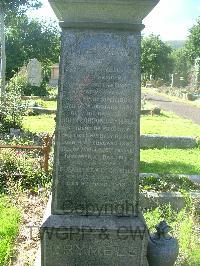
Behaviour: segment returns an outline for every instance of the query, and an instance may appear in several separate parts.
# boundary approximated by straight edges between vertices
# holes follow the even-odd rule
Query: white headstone
[[[33,86],[40,86],[42,81],[42,68],[41,64],[38,60],[34,58],[35,59],[30,59],[30,60],[27,66],[28,78],[28,82]]]

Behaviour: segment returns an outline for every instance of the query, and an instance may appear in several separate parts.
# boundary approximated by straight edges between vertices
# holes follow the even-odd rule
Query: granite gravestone
[[[42,81],[42,68],[41,64],[38,60],[34,58],[35,59],[30,59],[28,64],[27,67],[28,82],[33,86],[40,86]]]
[[[56,0],[50,2],[61,23],[62,31],[62,47],[60,69],[58,108],[55,145],[53,189],[51,212],[41,228],[41,264],[46,266],[77,265],[147,265],[146,254],[147,239],[145,222],[139,212],[138,207],[139,190],[138,186],[139,172],[139,142],[140,136],[139,127],[140,105],[140,53],[141,31],[143,29],[142,20],[158,2],[157,0],[128,0],[124,1],[114,0],[103,1],[95,0],[76,1],[72,0]]]

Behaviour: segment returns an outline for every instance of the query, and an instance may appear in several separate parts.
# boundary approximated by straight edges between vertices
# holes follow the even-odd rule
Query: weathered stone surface
[[[49,85],[53,87],[57,87],[58,86],[59,72],[59,64],[54,64],[51,68],[51,77],[49,81]]]
[[[86,1],[78,0],[63,0],[65,1],[57,0],[50,0],[51,5],[55,13],[60,21],[68,22],[68,26],[72,22],[78,22],[82,24],[85,22],[92,25],[97,28],[99,23],[114,24],[121,24],[124,26],[128,24],[138,23],[139,24],[141,23],[143,18],[150,12],[159,1],[160,0],[108,0],[104,1],[100,0],[84,0]],[[107,26],[110,27],[110,25]]]
[[[180,210],[187,206],[187,204],[188,204],[186,199],[181,192],[163,192],[148,191],[140,193],[140,205],[142,210],[151,209],[164,205],[169,205],[169,203],[173,210]],[[190,192],[189,194],[191,198],[196,203],[197,210],[200,211],[200,204],[199,206],[200,198],[200,193],[198,192]]]
[[[42,252],[41,256],[42,266],[75,266],[131,265],[144,266],[148,265],[146,258],[146,247],[147,243],[144,220],[139,215],[138,208],[139,190],[138,186],[139,172],[139,144],[140,136],[139,129],[140,107],[140,49],[142,20],[158,1],[154,0],[110,0],[106,1],[94,0],[57,0],[50,1],[61,23],[62,31],[62,48],[60,68],[58,107],[55,146],[54,177],[51,214],[42,227],[41,234]],[[118,235],[122,232],[122,238]]]
[[[44,224],[41,233],[41,238],[43,239],[42,254],[44,258],[43,265],[53,266],[74,265],[78,266],[87,265],[96,265],[100,266],[111,265],[117,265],[121,266],[126,265],[130,266],[135,265],[147,266],[146,253],[147,231],[145,225],[139,217],[117,217],[103,216],[83,217],[63,215],[51,215]]]
[[[153,209],[159,206],[170,204],[173,210],[180,210],[185,207],[186,203],[184,198],[182,194],[179,192],[161,192],[149,191],[145,191],[147,192],[140,193],[140,205],[143,210],[148,209]]]
[[[42,67],[40,62],[35,58],[34,59],[30,59],[30,60],[27,66],[28,82],[33,86],[40,86],[42,81]]]
[[[140,51],[140,33],[118,31],[112,32],[100,30],[96,32],[92,30],[64,30],[62,39],[63,43],[61,62],[61,75],[57,121],[56,154],[53,193],[52,210],[54,214],[67,214],[76,209],[80,215],[82,209],[87,205],[94,205],[100,208],[106,204],[110,205],[132,203],[136,207],[138,199],[138,180],[139,148],[140,82],[140,64],[138,58]]]
[[[141,135],[140,147],[143,148],[183,148],[181,149],[193,148],[197,147],[197,139],[194,137],[177,137],[169,136],[151,135]]]

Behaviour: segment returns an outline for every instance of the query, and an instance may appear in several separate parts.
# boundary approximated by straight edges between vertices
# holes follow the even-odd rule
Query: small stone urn
[[[177,240],[169,235],[168,233],[170,230],[170,228],[165,221],[161,221],[156,227],[157,232],[155,234],[151,235],[149,240],[147,253],[147,257],[149,265],[150,266],[173,266],[178,256],[179,250],[178,244]]]

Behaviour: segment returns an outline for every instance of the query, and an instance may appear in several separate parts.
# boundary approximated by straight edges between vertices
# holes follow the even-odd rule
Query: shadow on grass
[[[169,174],[199,174],[200,176],[200,172],[198,167],[189,163],[184,163],[175,161],[165,162],[153,161],[155,162],[147,162],[141,161],[140,164],[140,172],[147,173]]]
[[[146,99],[149,101],[155,102],[153,101],[158,102],[172,102],[172,100],[168,100],[160,99],[161,98],[157,99],[153,98],[154,97],[150,97]]]
[[[141,116],[148,116],[152,118],[156,117],[165,118],[172,118],[172,115],[171,114],[163,113],[163,111],[161,111],[161,113],[159,115],[155,114],[153,116],[150,114],[146,114],[143,112],[141,112]],[[141,111],[143,111],[142,109]]]

